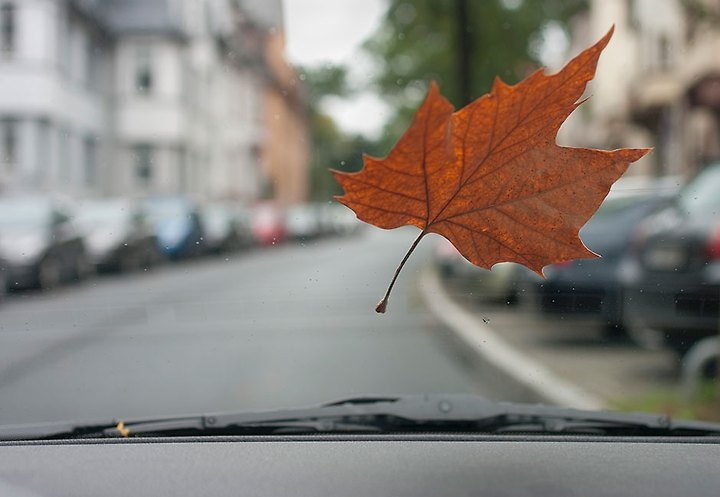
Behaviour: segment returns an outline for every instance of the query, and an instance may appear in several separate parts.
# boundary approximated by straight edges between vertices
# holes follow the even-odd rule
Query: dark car
[[[579,259],[549,266],[544,269],[545,280],[534,286],[540,310],[545,313],[562,315],[573,314],[596,315],[607,325],[607,330],[615,332],[623,328],[623,295],[619,272],[620,262],[630,243],[634,229],[641,220],[670,201],[668,190],[642,189],[610,195],[595,214],[581,230],[580,235],[584,243],[602,257],[594,259]]]
[[[136,204],[127,200],[114,199],[87,201],[82,203],[77,216],[77,224],[84,234],[89,260],[100,270],[128,271],[151,267],[162,260],[162,255],[157,245],[157,239],[145,212]]]
[[[688,350],[696,341],[706,336],[717,334],[720,326],[720,163],[704,168],[683,190],[671,205],[645,220],[638,227],[631,252],[623,265],[626,297],[626,319],[632,326],[643,329],[659,330],[670,347],[681,354]]]
[[[90,271],[82,235],[73,221],[70,206],[57,199],[41,196],[19,196],[0,198],[0,256],[7,262],[6,271],[9,288],[14,289],[33,287],[49,289],[65,281],[83,279]]]
[[[204,241],[206,249],[212,253],[221,253],[233,251],[249,246],[252,242],[252,235],[248,217],[243,215],[243,210],[234,206],[217,203],[202,206],[201,214],[204,231]]]
[[[204,229],[198,205],[187,197],[158,197],[146,200],[142,206],[147,212],[155,234],[159,248],[169,259],[178,259],[200,255],[205,251],[204,236]]]

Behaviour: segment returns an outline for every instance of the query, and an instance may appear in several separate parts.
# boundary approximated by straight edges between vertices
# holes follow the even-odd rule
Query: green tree
[[[310,176],[310,195],[312,200],[319,201],[330,200],[333,195],[341,194],[342,190],[329,172],[330,168],[347,171],[360,169],[362,164],[362,154],[377,151],[377,145],[361,135],[345,134],[336,124],[333,119],[321,110],[323,99],[330,96],[349,96],[352,92],[347,85],[347,72],[345,66],[325,65],[317,68],[299,68],[298,71],[304,83],[308,105],[308,114],[310,121],[312,146],[309,172]]]
[[[323,99],[329,96],[347,96],[351,91],[348,84],[347,77],[347,68],[343,66],[328,64],[316,67],[306,68],[301,67],[297,69],[301,79],[303,81],[306,94],[306,99],[312,109],[317,107]]]
[[[476,98],[489,90],[496,75],[509,83],[515,83],[539,65],[537,51],[532,48],[541,36],[543,28],[553,21],[564,23],[574,14],[586,7],[586,0],[392,0],[380,29],[365,43],[365,48],[374,58],[380,69],[376,81],[378,88],[398,112],[388,124],[385,135],[387,141],[394,141],[407,126],[412,115],[425,93],[429,80],[436,80],[443,94],[456,106],[463,106],[471,98]]]

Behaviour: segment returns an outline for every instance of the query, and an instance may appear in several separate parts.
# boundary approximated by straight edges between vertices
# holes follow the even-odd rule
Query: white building
[[[616,33],[601,57],[595,79],[589,84],[587,94],[593,96],[571,119],[563,131],[563,140],[578,144],[607,148],[652,146],[655,150],[630,170],[634,172],[658,175],[689,175],[708,161],[720,159],[720,8],[718,0],[699,0],[692,2],[677,0],[591,0],[589,9],[575,19],[572,31],[573,53],[577,53],[599,39],[614,24]]]
[[[239,32],[240,5],[231,0],[0,0],[0,189],[44,189],[74,194],[112,194],[193,193],[205,198],[256,197],[260,182],[257,156],[262,137],[260,49],[243,52],[246,34]]]

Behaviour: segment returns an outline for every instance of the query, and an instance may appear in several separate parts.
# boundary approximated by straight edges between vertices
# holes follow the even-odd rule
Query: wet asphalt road
[[[411,393],[476,393],[495,398],[502,396],[481,381],[444,336],[448,332],[424,309],[414,284],[419,271],[428,262],[432,244],[427,238],[410,260],[394,290],[387,315],[378,315],[373,311],[396,266],[417,233],[408,229],[391,232],[369,230],[350,238],[325,240],[306,245],[290,244],[281,247],[172,265],[145,273],[100,277],[78,286],[67,287],[48,294],[29,292],[13,296],[0,305],[0,424],[68,420],[125,418],[308,405],[357,395]]]

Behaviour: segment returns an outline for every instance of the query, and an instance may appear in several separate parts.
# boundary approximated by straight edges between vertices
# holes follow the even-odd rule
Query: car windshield
[[[181,201],[171,200],[153,200],[145,203],[148,213],[152,219],[157,221],[160,220],[187,217],[190,213],[187,204]]]
[[[47,207],[36,201],[30,200],[5,200],[7,201],[0,200],[0,230],[11,230],[15,231],[41,227],[49,221],[49,211]]]
[[[637,411],[695,420],[720,421],[718,370],[720,319],[720,3],[677,0],[34,0],[0,0],[0,439],[3,426],[124,420],[298,408],[357,397],[367,402],[403,395],[474,395],[489,400],[617,412]]]
[[[707,215],[716,217],[720,215],[720,165],[715,165],[705,170],[690,182],[678,198],[678,203],[681,209],[690,216],[697,215]]]
[[[130,215],[129,207],[126,204],[110,202],[111,203],[91,203],[83,204],[76,217],[77,223],[88,227],[101,227],[107,224],[119,224],[125,221]]]

